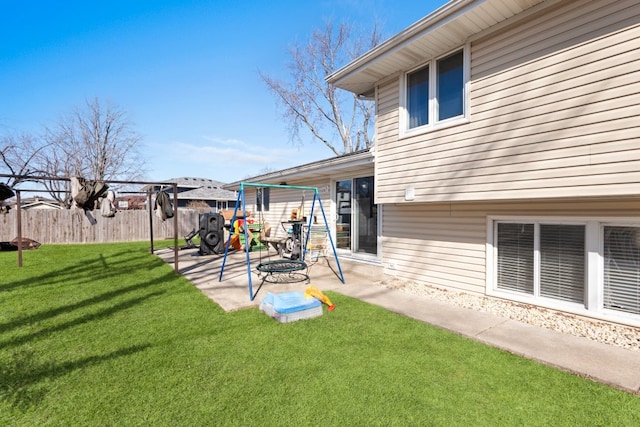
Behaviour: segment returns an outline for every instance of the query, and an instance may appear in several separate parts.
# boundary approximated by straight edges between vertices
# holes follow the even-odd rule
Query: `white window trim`
[[[426,61],[402,74],[399,80],[399,92],[400,96],[399,105],[399,138],[405,138],[425,133],[470,122],[470,111],[469,107],[470,89],[470,43],[466,43],[465,45],[451,50],[444,54]],[[463,52],[463,115],[439,121],[435,121],[436,113],[436,107],[437,61],[450,55],[460,50],[461,48]],[[418,127],[409,129],[408,125],[409,117],[407,106],[407,75],[425,66],[429,66],[429,92],[430,96],[429,103],[429,123]]]
[[[383,205],[377,203],[377,225],[376,234],[377,253],[373,254],[354,252],[350,249],[340,249],[335,246],[337,241],[336,224],[336,220],[338,216],[338,207],[336,203],[336,183],[340,181],[351,181],[353,186],[355,179],[362,176],[356,175],[337,176],[331,180],[330,187],[330,198],[331,202],[328,220],[335,249],[338,254],[342,257],[354,260],[371,263],[378,266],[382,261],[382,235]],[[353,192],[352,197],[351,201],[353,201]],[[376,185],[374,183],[374,190]],[[375,180],[375,175],[373,175]]]
[[[629,226],[640,227],[640,217],[581,217],[509,216],[488,216],[486,220],[487,231],[485,275],[485,291],[488,296],[539,306],[606,321],[640,327],[640,315],[634,315],[604,308],[604,298],[603,257],[604,251],[603,230],[604,226]],[[585,225],[585,262],[587,263],[585,272],[586,292],[584,305],[541,297],[534,295],[529,296],[522,293],[497,289],[496,278],[496,222],[512,222],[535,223],[537,227],[539,223]]]

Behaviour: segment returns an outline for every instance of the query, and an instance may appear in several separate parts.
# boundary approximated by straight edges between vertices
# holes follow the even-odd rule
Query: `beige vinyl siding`
[[[399,99],[398,94],[398,77],[387,82],[378,88],[376,103],[376,146],[379,148],[390,143],[397,141],[399,123],[398,118]]]
[[[383,265],[387,268],[388,273],[404,279],[422,282],[432,285],[457,289],[477,293],[484,293],[485,269],[484,249],[486,242],[486,220],[481,214],[457,216],[449,204],[430,204],[426,205],[402,204],[402,205],[384,205],[382,240]]]
[[[399,120],[398,113],[399,106],[398,87],[399,81],[397,78],[386,82],[385,84],[378,87],[376,94],[376,160],[374,166],[374,174],[376,181],[375,190],[375,197],[376,203],[381,203],[380,198],[381,194],[378,189],[380,178],[384,178],[379,168],[387,163],[386,155],[389,151],[397,146]]]
[[[405,279],[437,286],[481,294],[485,293],[485,284],[487,228],[487,218],[491,216],[549,217],[556,220],[563,217],[637,217],[640,210],[640,198],[615,200],[511,202],[402,204],[385,205],[382,226],[382,260],[387,273]]]
[[[388,128],[398,125],[398,107],[390,99],[399,99],[399,83],[378,87],[378,99],[385,102],[378,112],[379,130],[376,172],[378,203],[403,203],[405,188],[414,188],[416,202],[437,202],[540,198],[559,198],[574,194],[586,197],[619,196],[640,194],[640,128],[638,121],[640,102],[640,4],[634,1],[607,1],[575,2],[563,1],[541,13],[471,42],[470,122],[401,139]]]

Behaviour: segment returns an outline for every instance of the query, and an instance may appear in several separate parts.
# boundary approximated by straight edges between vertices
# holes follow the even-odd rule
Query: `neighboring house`
[[[230,206],[233,207],[236,200],[236,193],[222,188],[225,183],[204,178],[183,177],[179,178],[174,178],[164,181],[168,183],[177,183],[177,190],[178,208],[182,208],[186,207],[192,203],[196,204],[205,203],[210,207],[212,212],[226,209]],[[153,193],[162,190],[166,191],[173,201],[173,191],[172,187],[162,187],[149,185],[143,187],[141,191],[148,191],[150,188]]]
[[[117,210],[142,210],[146,209],[147,196],[132,195],[116,196],[115,203]]]
[[[27,210],[34,209],[55,209],[57,210],[61,209],[65,209],[65,206],[57,201],[56,200],[44,198],[36,196],[37,197],[32,197],[21,199],[21,209]]]
[[[330,75],[327,82],[376,101],[376,203],[383,206],[381,260],[387,271],[404,278],[628,324],[640,325],[640,2],[632,1],[454,0]]]

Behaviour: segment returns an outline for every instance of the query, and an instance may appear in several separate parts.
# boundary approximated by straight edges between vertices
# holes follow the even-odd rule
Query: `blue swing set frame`
[[[329,227],[327,219],[317,187],[285,185],[265,184],[241,182],[231,222],[232,226],[236,220],[239,209],[241,205],[243,217],[246,218],[245,187],[268,188],[289,189],[294,190],[313,191],[314,196],[308,222],[308,229],[311,230],[314,210],[317,203],[320,208],[331,246],[340,276],[340,280],[344,284],[345,280]],[[284,271],[273,271],[279,273],[295,271],[306,268],[305,260],[310,233],[307,233],[304,242],[301,261],[292,264],[290,260],[285,261],[291,267],[284,267]],[[253,286],[251,272],[250,245],[245,243],[245,252],[247,268],[249,297],[252,302],[255,297],[253,290]],[[229,249],[231,238],[230,232],[225,247],[224,257],[219,275],[219,281],[222,281],[225,266]],[[245,242],[248,242],[248,227],[243,227]]]

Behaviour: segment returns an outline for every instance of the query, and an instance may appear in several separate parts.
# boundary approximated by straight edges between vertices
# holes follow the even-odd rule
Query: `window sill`
[[[464,116],[460,116],[442,121],[435,124],[429,125],[429,124],[414,128],[410,129],[404,129],[400,126],[399,139],[403,139],[417,136],[433,132],[452,127],[458,126],[469,123],[470,119]]]

